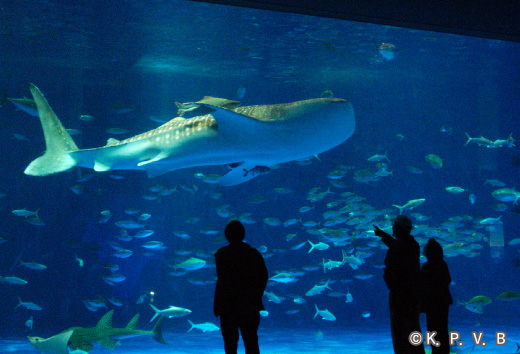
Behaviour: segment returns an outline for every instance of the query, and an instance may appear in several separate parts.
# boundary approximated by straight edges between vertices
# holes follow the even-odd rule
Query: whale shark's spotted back
[[[199,133],[206,128],[217,132],[218,128],[216,120],[209,114],[187,119],[181,117],[177,117],[155,129],[146,132],[121,141],[113,139],[109,140],[109,143],[104,147],[111,147],[139,141],[145,139],[150,139],[157,144],[161,143],[165,143],[164,140],[182,140],[191,135]]]

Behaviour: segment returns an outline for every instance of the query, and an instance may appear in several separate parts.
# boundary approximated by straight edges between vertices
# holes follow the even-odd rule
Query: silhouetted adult
[[[409,339],[410,333],[416,331],[420,332],[419,313],[420,269],[419,259],[420,255],[420,249],[419,245],[410,233],[412,229],[412,221],[404,215],[399,215],[393,222],[392,230],[395,238],[374,225],[375,235],[379,236],[388,248],[385,260],[384,279],[389,291],[389,302],[392,340],[395,354],[419,353],[424,354],[424,347],[422,343],[417,346],[411,345]]]
[[[262,298],[268,279],[268,273],[263,258],[259,252],[243,241],[245,237],[245,230],[243,224],[234,219],[225,227],[225,236],[230,245],[219,249],[215,255],[217,278],[214,300],[214,316],[220,316],[221,328],[226,354],[236,354],[240,331],[244,344],[246,354],[259,354],[258,337],[257,333],[260,321],[260,311],[264,309]]]
[[[432,346],[432,354],[449,354],[450,350],[449,342],[448,323],[448,319],[449,307],[453,302],[449,289],[449,284],[452,282],[447,263],[443,259],[443,251],[442,247],[434,238],[430,238],[424,248],[423,252],[428,261],[422,266],[421,273],[421,277],[423,286],[422,291],[423,291],[422,300],[423,308],[426,314],[427,324],[427,330],[430,332],[436,331],[437,333],[434,339],[442,345],[439,347]]]

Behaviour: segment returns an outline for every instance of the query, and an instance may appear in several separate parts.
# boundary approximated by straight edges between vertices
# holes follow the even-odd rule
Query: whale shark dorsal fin
[[[120,140],[118,140],[114,138],[109,138],[107,141],[106,147],[107,146],[114,145],[120,143]]]
[[[126,329],[132,330],[136,330],[138,329],[137,325],[139,317],[139,314],[136,314],[129,322],[126,327]]]
[[[105,314],[99,321],[96,326],[97,329],[105,329],[112,328],[112,317],[114,310],[111,310]]]

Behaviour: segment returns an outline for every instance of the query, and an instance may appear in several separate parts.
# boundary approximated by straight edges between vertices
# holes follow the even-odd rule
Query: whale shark
[[[241,106],[229,109],[204,103],[196,103],[203,107],[212,109],[210,113],[190,118],[177,117],[154,129],[124,140],[109,139],[104,147],[79,149],[52,109],[42,93],[34,84],[30,84],[30,90],[36,104],[45,139],[46,149],[44,155],[33,160],[25,170],[25,175],[44,176],[64,171],[76,166],[90,168],[100,172],[114,170],[145,170],[150,178],[175,170],[199,166],[222,165],[233,166],[232,170],[220,178],[218,183],[225,186],[237,185],[263,174],[270,166],[314,156],[340,145],[355,132],[355,119],[353,107],[349,101],[339,98],[318,98],[282,104]]]

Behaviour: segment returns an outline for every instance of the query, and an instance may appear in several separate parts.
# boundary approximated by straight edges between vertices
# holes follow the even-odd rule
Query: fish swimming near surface
[[[93,345],[97,342],[109,349],[114,349],[119,339],[146,335],[150,335],[158,342],[162,344],[167,344],[162,335],[162,322],[164,317],[159,318],[152,331],[139,330],[137,326],[139,315],[138,313],[133,317],[125,328],[112,328],[112,321],[113,309],[103,316],[95,327],[86,328],[78,327],[73,327],[53,337],[46,339],[35,337],[28,337],[31,343],[37,348],[45,353],[58,354],[67,354],[67,346],[74,350],[78,349],[88,352],[93,349]]]
[[[206,104],[200,105],[213,109],[212,113],[188,119],[177,117],[155,129],[121,141],[109,139],[107,146],[90,149],[79,149],[56,115],[39,89],[30,83],[30,89],[36,103],[45,138],[46,148],[44,155],[31,162],[24,172],[29,175],[44,176],[64,171],[76,166],[91,168],[97,171],[122,170],[145,170],[151,178],[174,170],[198,166],[234,164],[235,168],[221,178],[218,183],[228,186],[239,184],[262,174],[248,172],[259,166],[267,167],[282,163],[317,155],[343,143],[354,133],[355,127],[354,111],[350,102],[340,98],[319,98],[284,104],[245,106],[227,109]]]

